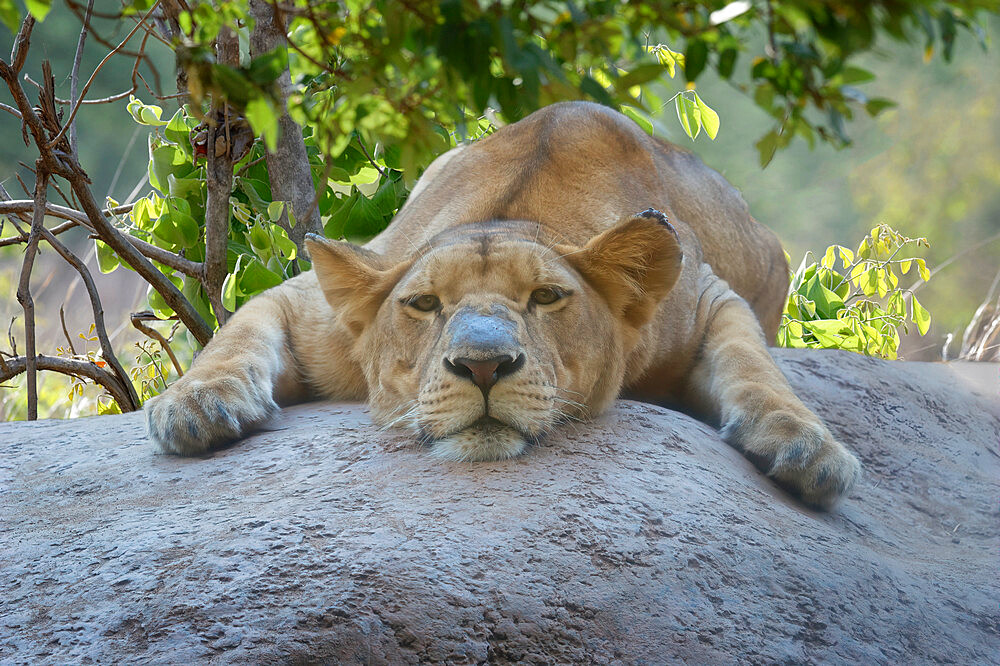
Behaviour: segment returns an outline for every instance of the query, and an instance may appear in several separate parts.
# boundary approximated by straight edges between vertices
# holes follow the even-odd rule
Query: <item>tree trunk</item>
[[[267,152],[266,159],[272,193],[272,199],[289,202],[294,212],[296,226],[291,229],[285,212],[280,223],[288,230],[291,239],[302,253],[305,233],[323,233],[308,159],[300,127],[292,120],[287,111],[287,101],[292,85],[287,67],[278,80],[281,91],[282,114],[279,121],[279,133],[276,152]],[[254,57],[287,45],[284,17],[275,14],[274,7],[264,0],[250,0],[250,13],[256,22],[250,36],[250,54]]]

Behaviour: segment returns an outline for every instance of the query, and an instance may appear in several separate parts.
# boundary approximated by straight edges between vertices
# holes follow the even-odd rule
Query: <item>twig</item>
[[[92,99],[85,99],[78,102],[83,105],[95,105],[111,103],[123,99],[134,92],[138,86],[134,85],[131,89],[104,98]],[[55,103],[62,105],[70,105],[74,103],[72,100],[55,97]],[[28,75],[24,75],[24,80],[33,85],[41,89],[41,85],[35,81]]]
[[[119,45],[108,53],[97,66],[85,85],[80,95],[81,100],[85,96],[91,85],[95,79],[97,74],[111,57],[118,53],[138,30],[151,13],[159,6],[161,0],[157,0],[143,16],[139,23],[130,31]],[[78,99],[72,108],[69,118],[60,130],[48,143],[46,147],[53,148],[64,135],[68,127],[72,124],[76,114],[80,107],[80,102]]]
[[[64,313],[64,307],[62,304],[59,311],[61,324],[64,335],[69,346],[69,350],[73,356],[76,356],[75,346],[71,337],[68,332],[65,320]]]
[[[34,306],[30,291],[30,279],[38,243],[43,228],[47,191],[48,175],[40,157],[36,165],[35,205],[31,229],[21,270],[17,293],[17,299],[22,306],[25,318],[24,327],[26,350],[27,394],[27,420],[37,420],[37,391]]]
[[[79,69],[82,59],[83,51],[87,35],[89,30],[91,17],[93,9],[94,0],[88,0],[88,5],[81,29],[71,72],[71,89],[70,98],[75,107],[77,99],[77,94],[79,73]],[[75,119],[69,122],[69,136],[70,144],[73,154],[78,154],[77,146],[78,148],[75,123]]]
[[[383,177],[388,178],[387,172],[378,165],[373,158],[369,153],[362,140],[361,140],[360,133],[357,137],[357,141],[363,153],[370,163]]]
[[[130,314],[130,320],[134,327],[144,334],[160,343],[161,346],[169,357],[179,377],[183,376],[184,372],[168,341],[164,336],[154,329],[145,325],[145,321],[161,321],[152,311],[144,311]]]
[[[246,171],[257,164],[266,159],[266,154],[260,157],[249,162],[239,169],[236,173],[236,177],[240,177],[244,175]]]
[[[15,74],[19,73],[23,66],[27,56],[28,49],[30,45],[30,38],[35,22],[34,17],[29,13],[23,21],[14,42],[11,53],[11,68]]]
[[[930,272],[930,277],[932,278],[945,268],[963,256],[999,239],[1000,239],[1000,233],[998,233],[960,251],[934,267]],[[920,289],[927,282],[921,281],[917,281],[914,285],[910,287],[910,291],[914,292]]]
[[[19,119],[22,118],[21,114],[14,108],[0,102],[0,110],[3,110],[13,115]]]
[[[76,269],[84,283],[91,301],[96,333],[101,346],[101,354],[105,361],[112,367],[114,374],[122,384],[128,394],[130,402],[123,403],[119,401],[119,406],[123,411],[133,411],[139,408],[140,400],[127,374],[115,355],[108,336],[104,319],[103,306],[91,273],[80,259],[60,242],[53,234],[43,227],[41,232],[45,239],[60,255],[64,260]]]

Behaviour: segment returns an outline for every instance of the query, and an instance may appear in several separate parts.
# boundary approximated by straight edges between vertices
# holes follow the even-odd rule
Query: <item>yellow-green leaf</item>
[[[929,281],[930,277],[930,273],[927,267],[924,259],[916,259],[915,262],[916,262],[919,274],[923,281]]]
[[[700,121],[710,139],[714,140],[718,132],[720,125],[719,115],[702,100],[698,94],[694,92],[695,103],[700,113]]]
[[[701,130],[700,114],[695,103],[688,99],[686,95],[680,94],[675,99],[675,106],[679,120],[685,132],[693,141]]]
[[[918,328],[920,335],[926,334],[929,329],[931,318],[929,313],[919,302],[915,296],[911,295],[912,315],[912,319]]]

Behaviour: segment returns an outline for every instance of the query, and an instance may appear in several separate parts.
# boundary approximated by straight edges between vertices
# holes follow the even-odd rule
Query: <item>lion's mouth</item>
[[[487,461],[508,459],[521,455],[529,445],[538,442],[538,435],[526,433],[511,425],[489,416],[483,416],[461,429],[444,436],[431,439],[427,438],[422,441],[430,447],[432,455],[444,459],[457,461]]]

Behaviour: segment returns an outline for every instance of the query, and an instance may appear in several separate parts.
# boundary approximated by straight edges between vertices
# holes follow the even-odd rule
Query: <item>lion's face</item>
[[[600,411],[618,394],[625,369],[625,360],[636,333],[677,277],[681,255],[671,228],[639,216],[594,239],[585,248],[540,243],[537,225],[498,223],[462,227],[432,241],[404,263],[385,268],[377,256],[345,244],[324,243],[327,252],[312,250],[317,273],[334,310],[357,336],[356,354],[367,380],[373,417],[378,423],[413,428],[437,456],[458,460],[489,460],[513,457],[560,422],[584,418]]]

